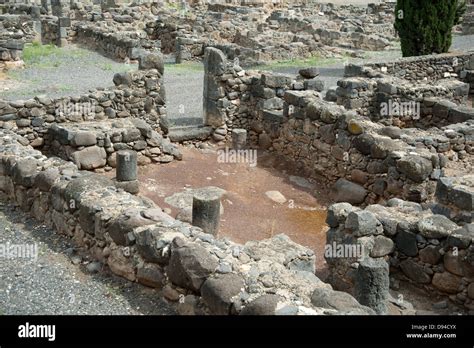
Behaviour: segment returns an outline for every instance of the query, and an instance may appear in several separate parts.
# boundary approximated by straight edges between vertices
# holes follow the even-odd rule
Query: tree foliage
[[[416,56],[448,52],[452,42],[452,29],[454,25],[458,24],[466,8],[465,0],[397,0],[395,14],[396,18],[394,26],[400,37],[403,56]]]

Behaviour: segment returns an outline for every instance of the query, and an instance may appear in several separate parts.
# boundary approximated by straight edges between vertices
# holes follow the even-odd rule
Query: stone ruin
[[[300,70],[298,77],[245,68],[267,61],[315,55],[330,57],[357,53],[359,49],[386,50],[397,40],[391,26],[391,4],[372,5],[366,8],[315,4],[311,9],[304,7],[255,6],[194,3],[188,13],[156,2],[141,2],[128,6],[116,1],[90,2],[43,1],[29,4],[4,3],[1,17],[0,53],[2,61],[20,61],[22,46],[40,37],[43,42],[61,46],[77,42],[114,59],[138,61],[139,71],[115,75],[113,89],[99,89],[86,94],[54,99],[42,96],[24,101],[0,101],[0,189],[16,205],[56,231],[67,236],[120,277],[162,290],[163,296],[176,304],[179,314],[385,314],[390,301],[389,288],[398,289],[401,282],[409,282],[431,293],[444,296],[467,311],[474,311],[474,231],[473,227],[474,179],[471,173],[474,160],[474,109],[468,105],[474,91],[474,52],[459,52],[360,65],[348,65],[336,89],[327,89],[316,66]],[[327,213],[327,245],[361,246],[364,258],[326,258],[329,271],[328,284],[315,277],[315,253],[280,234],[264,241],[240,244],[215,236],[219,219],[219,197],[207,196],[194,197],[192,225],[171,217],[150,200],[138,195],[137,166],[183,159],[179,144],[200,144],[207,141],[223,144],[228,142],[268,152],[297,169],[300,174],[330,186],[333,202]],[[204,117],[202,127],[170,128],[162,79],[164,72],[163,55],[172,55],[177,62],[202,58],[204,65]],[[113,181],[99,174],[116,168],[116,177]]]

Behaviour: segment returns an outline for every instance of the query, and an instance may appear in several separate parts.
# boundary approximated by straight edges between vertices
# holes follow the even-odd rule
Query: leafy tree
[[[465,0],[397,0],[395,14],[396,18],[394,26],[400,37],[403,56],[416,56],[448,52],[452,42],[452,29],[454,25],[458,24],[466,8]]]

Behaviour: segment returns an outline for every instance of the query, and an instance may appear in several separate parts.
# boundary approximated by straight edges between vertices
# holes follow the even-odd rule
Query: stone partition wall
[[[474,33],[474,4],[472,4],[467,6],[467,8],[466,12],[463,16],[462,21],[462,34],[465,35],[473,35]]]
[[[388,118],[384,120],[374,117],[376,122],[334,103],[322,100],[319,91],[324,87],[318,77],[317,68],[304,69],[298,77],[255,71],[246,71],[233,62],[229,62],[221,51],[207,47],[205,59],[205,85],[204,90],[205,124],[214,128],[213,138],[217,141],[229,141],[232,129],[241,128],[248,130],[247,146],[269,150],[291,163],[298,172],[333,186],[335,201],[346,200],[355,204],[369,204],[396,197],[419,202],[425,201],[433,197],[437,180],[447,168],[455,163],[469,167],[473,152],[472,126],[470,120],[474,110],[451,103],[447,109],[441,100],[435,103],[429,99],[421,99],[423,112],[420,120],[428,130],[407,127],[420,126],[413,118]],[[378,85],[379,93],[392,91],[393,79],[381,79],[377,82],[372,79],[353,78],[344,80],[348,89],[353,90],[359,86]],[[446,84],[454,88],[429,89],[441,95],[453,95],[457,88],[462,91],[461,96],[465,98],[465,83],[447,79]],[[429,128],[436,119],[429,113],[439,116],[443,113],[450,122],[438,129]],[[404,93],[409,93],[408,87],[404,86]]]
[[[24,44],[33,42],[38,36],[36,29],[36,23],[30,16],[22,15],[15,15],[7,14],[5,15],[0,15],[0,62],[4,62],[21,61]]]
[[[474,70],[474,52],[460,53],[455,52],[443,54],[401,58],[395,61],[371,63],[360,65],[349,64],[345,70],[345,77],[358,77],[368,76],[374,73],[383,73],[391,76],[400,78],[411,81],[417,81],[425,79],[429,81],[436,81],[445,78],[453,77],[456,78],[462,78],[462,72],[466,70]]]
[[[474,310],[474,227],[472,223],[459,226],[443,215],[436,214],[416,203],[403,201],[399,199],[391,199],[384,205],[370,205],[363,210],[348,203],[333,204],[328,210],[327,222],[331,229],[327,233],[327,245],[340,245],[346,248],[356,246],[363,252],[353,258],[326,257],[330,274],[328,280],[336,289],[353,292],[356,271],[360,261],[367,258],[383,259],[390,263],[390,287],[398,289],[400,280],[408,281],[434,294],[448,297],[453,302],[470,310]],[[469,202],[472,211],[472,201],[474,197],[474,189],[471,178],[469,191],[463,191],[466,195],[464,202]]]
[[[92,24],[79,22],[74,24],[71,30],[71,42],[77,43],[98,51],[108,57],[113,59],[122,61],[127,59],[134,60],[138,59],[140,55],[143,51],[148,51],[154,53],[160,52],[161,45],[161,41],[153,41],[140,36],[135,33],[131,33],[127,35],[118,32],[112,28],[102,28]]]
[[[204,85],[204,124],[214,128],[214,141],[230,140],[232,129],[239,128],[247,129],[249,133],[249,140],[248,145],[255,147],[259,146],[259,137],[262,144],[269,138],[265,135],[261,135],[263,131],[262,124],[264,117],[275,117],[280,119],[283,115],[285,102],[283,98],[286,90],[306,90],[311,94],[318,95],[324,88],[324,82],[318,78],[319,73],[317,69],[309,69],[306,77],[300,76],[290,76],[262,71],[244,70],[239,64],[240,60],[229,60],[224,52],[214,47],[209,47],[205,49],[204,66],[205,70]]]
[[[69,17],[43,17],[41,21],[41,40],[43,44],[51,44],[60,47],[66,46],[67,44],[71,42],[72,29],[71,28],[71,21]]]
[[[314,252],[295,243],[284,235],[277,235],[270,239],[241,245],[203,233],[201,229],[174,219],[148,199],[131,195],[115,187],[112,181],[97,174],[81,171],[73,164],[54,157],[48,158],[28,145],[22,145],[22,138],[11,131],[0,129],[0,189],[12,202],[55,231],[71,238],[76,246],[109,267],[112,272],[131,281],[160,289],[159,295],[176,304],[177,312],[181,314],[241,314],[260,315],[287,314],[374,314],[373,310],[360,304],[351,296],[346,293],[334,291],[314,275]]]
[[[349,110],[355,110],[360,114],[385,124],[393,124],[402,127],[411,127],[420,116],[420,110],[405,110],[406,115],[395,115],[392,106],[396,104],[400,106],[413,104],[413,107],[420,108],[422,103],[425,98],[436,98],[445,99],[458,104],[466,104],[468,97],[470,88],[469,84],[452,78],[440,80],[436,84],[424,82],[415,82],[387,76],[383,74],[379,74],[372,78],[353,77],[341,79],[337,82],[338,86],[336,90],[337,99],[337,103]]]
[[[83,169],[96,169],[106,166],[110,168],[115,167],[115,153],[120,150],[133,149],[139,152],[138,156],[139,164],[145,164],[153,162],[168,162],[174,159],[181,159],[181,154],[176,145],[170,143],[169,139],[163,138],[159,123],[166,112],[164,90],[161,85],[163,62],[161,56],[146,54],[140,58],[140,70],[114,75],[115,88],[98,90],[78,96],[64,97],[53,99],[43,96],[39,96],[29,100],[0,101],[0,125],[4,128],[9,129],[22,136],[24,144],[28,144],[45,152],[57,155],[68,160],[72,160]]]

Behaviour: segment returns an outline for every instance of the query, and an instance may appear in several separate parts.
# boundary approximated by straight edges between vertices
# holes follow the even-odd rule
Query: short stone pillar
[[[220,219],[220,195],[216,193],[210,192],[203,192],[194,194],[193,198],[192,213],[192,225],[202,228],[205,233],[211,234],[215,236],[218,232]]]
[[[246,147],[247,141],[247,131],[244,129],[233,129],[232,132],[232,145],[234,149],[242,149]]]
[[[378,314],[387,314],[387,304],[389,292],[389,266],[387,262],[381,258],[376,259],[368,257],[362,260],[359,264],[356,275],[355,284],[355,298],[363,305],[370,307]]]
[[[128,192],[136,195],[139,191],[139,184],[137,178],[138,169],[137,164],[137,152],[130,150],[121,150],[116,153],[116,186],[123,189]]]

